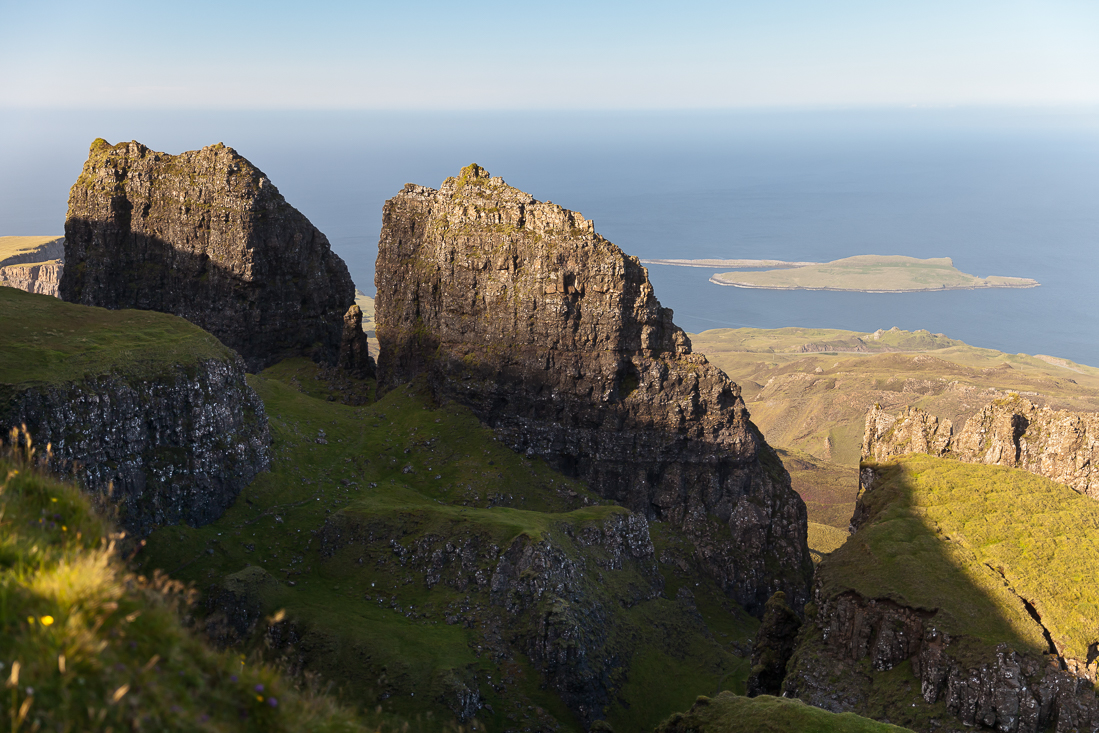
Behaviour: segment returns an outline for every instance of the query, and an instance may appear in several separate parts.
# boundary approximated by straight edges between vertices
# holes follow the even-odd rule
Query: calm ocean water
[[[91,139],[136,140],[171,154],[223,140],[264,170],[288,199],[328,235],[361,289],[371,294],[381,205],[407,181],[433,186],[473,161],[518,187],[594,218],[598,232],[639,257],[764,258],[822,261],[859,254],[900,254],[921,257],[953,257],[956,267],[971,274],[1033,277],[1043,284],[1038,289],[875,294],[746,290],[711,285],[708,270],[651,266],[656,293],[684,328],[813,326],[870,331],[881,328],[927,329],[1001,351],[1051,354],[1099,366],[1099,112],[968,111],[890,111],[651,113],[86,112],[6,110],[0,117],[0,234],[52,234],[62,232],[68,191],[80,170]]]

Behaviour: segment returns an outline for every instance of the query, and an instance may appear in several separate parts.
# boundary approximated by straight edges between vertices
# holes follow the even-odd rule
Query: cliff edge
[[[183,320],[165,314],[136,311],[110,311],[64,303],[54,298],[0,287],[0,430],[25,425],[41,455],[51,445],[50,469],[61,475],[74,474],[99,503],[117,507],[119,521],[131,534],[145,535],[157,526],[182,522],[198,527],[220,517],[244,487],[268,465],[269,430],[263,404],[246,381],[242,360],[210,335]]]
[[[549,202],[541,202],[472,164],[437,190],[410,184],[385,204],[376,273],[379,394],[415,378],[425,378],[437,399],[453,399],[467,405],[510,447],[529,456],[540,456],[568,475],[584,479],[598,493],[647,517],[682,527],[695,544],[698,558],[729,595],[756,614],[773,593],[782,589],[796,609],[804,603],[813,566],[806,546],[806,511],[778,458],[751,422],[737,386],[699,354],[693,354],[686,334],[673,323],[671,310],[660,306],[642,264],[596,233],[591,220]]]
[[[65,267],[59,287],[61,299],[86,305],[153,310],[179,315],[213,334],[241,355],[252,372],[288,357],[304,355],[327,364],[337,363],[346,313],[355,301],[355,290],[345,264],[332,250],[325,236],[285,200],[266,176],[233,149],[219,144],[175,155],[156,152],[137,142],[111,145],[99,138],[92,143],[87,163],[71,190],[65,229]]]
[[[962,430],[955,436],[951,420],[941,420],[919,408],[909,407],[894,416],[876,405],[867,415],[862,453],[865,460],[880,462],[909,453],[925,453],[938,457],[947,457],[966,462],[1017,468],[1051,479],[1093,499],[1099,499],[1099,414],[1038,407],[1025,398],[1011,392],[1007,397],[994,399],[967,420]]]

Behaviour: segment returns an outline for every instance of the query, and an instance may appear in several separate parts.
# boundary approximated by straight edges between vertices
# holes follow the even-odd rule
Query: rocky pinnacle
[[[177,155],[156,152],[135,141],[112,146],[100,138],[93,142],[81,175],[71,189],[65,231],[65,266],[59,295],[67,301],[110,308],[134,308],[174,313],[205,329],[242,355],[249,369],[254,372],[287,357],[303,355],[334,365],[339,355],[345,314],[354,302],[354,286],[343,261],[331,249],[327,238],[287,202],[265,175],[232,149],[219,144]]]
[[[424,378],[438,399],[452,399],[469,406],[510,447],[529,456],[540,456],[566,474],[586,480],[595,491],[651,519],[682,527],[693,541],[695,556],[731,596],[757,614],[774,591],[782,590],[796,609],[805,602],[812,566],[806,544],[806,511],[779,459],[750,420],[736,383],[693,351],[687,335],[673,323],[671,310],[660,306],[642,264],[596,233],[591,220],[549,202],[540,202],[472,164],[437,190],[410,184],[385,204],[376,273],[376,329],[381,351],[378,366],[379,394],[409,380]]]

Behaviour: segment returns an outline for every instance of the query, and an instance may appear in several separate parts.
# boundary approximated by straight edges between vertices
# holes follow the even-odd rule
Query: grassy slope
[[[9,451],[0,456],[0,673],[7,684],[0,695],[0,727],[4,730],[55,730],[356,731],[367,729],[324,697],[297,692],[283,677],[255,660],[211,651],[182,627],[176,610],[188,597],[182,586],[159,577],[149,579],[133,575],[113,550],[109,524],[92,512],[86,498],[73,486],[45,477]]]
[[[949,258],[922,259],[900,256],[863,255],[846,258],[827,263],[764,271],[743,271],[719,273],[714,278],[720,281],[769,288],[799,288],[870,291],[893,291],[1031,285],[1033,281],[1021,278],[999,277],[980,278],[957,270]]]
[[[912,404],[953,421],[957,431],[965,419],[993,397],[989,389],[1019,391],[1042,405],[1088,411],[1099,411],[1099,369],[1068,362],[1058,365],[1033,356],[982,349],[927,331],[907,332],[894,329],[870,334],[824,329],[785,328],[781,329],[718,329],[691,335],[693,346],[740,385],[753,419],[771,444],[786,449],[783,458],[796,488],[806,501],[811,522],[846,529],[857,491],[857,469],[867,408],[877,403],[893,411]]]
[[[615,506],[593,506],[599,499],[580,485],[499,445],[468,411],[453,404],[437,409],[411,389],[400,389],[365,407],[351,407],[331,402],[327,385],[310,376],[310,364],[297,360],[283,363],[249,380],[265,402],[274,440],[272,471],[259,477],[220,521],[200,529],[173,526],[153,533],[143,554],[144,566],[161,568],[204,589],[231,576],[242,582],[260,569],[264,613],[281,609],[304,630],[309,647],[333,651],[316,657],[315,666],[356,702],[406,716],[431,714],[436,721],[451,715],[442,703],[449,675],[477,685],[494,711],[482,711],[481,720],[494,731],[526,721],[555,718],[568,730],[578,729],[568,712],[522,657],[502,668],[479,652],[479,630],[489,614],[486,596],[472,587],[461,593],[441,583],[428,591],[422,575],[397,564],[388,537],[399,538],[404,547],[433,534],[457,542],[473,538],[503,546],[522,533],[534,539],[550,534],[566,548],[571,547],[559,528],[566,522],[577,526],[622,509]],[[608,717],[623,730],[650,727],[673,710],[685,708],[699,693],[742,688],[749,664],[731,652],[755,630],[756,621],[746,617],[711,584],[663,566],[671,599],[679,585],[690,584],[713,637],[687,622],[675,601],[660,599],[617,611],[643,642]],[[322,558],[313,534],[334,514],[383,538],[365,547],[358,544]],[[659,553],[679,540],[654,530]],[[464,615],[471,625],[444,623],[453,614]],[[656,625],[663,634],[645,634]]]
[[[233,353],[211,335],[178,317],[149,311],[127,310],[115,311],[66,303],[50,296],[30,294],[13,288],[0,287],[0,385],[63,382],[123,369],[128,375],[139,376],[162,369],[165,364],[191,364],[206,358],[229,358]]]
[[[1023,471],[912,455],[879,466],[886,478],[864,498],[872,519],[820,566],[819,576],[829,597],[850,588],[869,598],[890,598],[910,607],[937,609],[936,625],[947,632],[978,640],[987,648],[1002,641],[1039,653],[1049,650],[1038,624],[1031,619],[1018,596],[1031,600],[1063,655],[1086,660],[1088,645],[1099,637],[1099,591],[1091,581],[1099,571],[1099,504],[1059,484]]]
[[[774,733],[901,733],[907,729],[875,721],[850,713],[837,714],[806,705],[798,700],[767,696],[752,698],[741,697],[728,693],[723,693],[711,699],[701,697],[688,712],[673,716],[659,725],[655,733]]]
[[[57,240],[59,236],[0,236],[0,263],[10,257],[30,252],[45,244]]]

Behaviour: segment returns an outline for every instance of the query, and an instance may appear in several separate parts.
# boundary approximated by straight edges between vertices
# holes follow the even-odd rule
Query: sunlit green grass
[[[657,727],[656,733],[901,733],[907,729],[875,721],[850,713],[837,714],[807,705],[798,700],[767,696],[751,698],[742,697],[726,692],[711,698],[700,698],[689,711],[672,716]]]
[[[124,377],[143,378],[178,365],[186,367],[208,358],[229,359],[234,353],[212,336],[181,318],[157,312],[136,310],[111,310],[71,304],[50,296],[33,294],[0,286],[0,386],[75,381],[108,373]]]
[[[323,696],[297,691],[273,670],[251,658],[213,652],[181,626],[179,612],[187,610],[190,593],[183,585],[159,575],[145,577],[132,574],[119,554],[111,525],[96,514],[76,487],[47,477],[31,466],[24,454],[6,450],[0,460],[0,679],[6,682],[0,689],[0,730],[117,731],[125,730],[236,731],[356,731],[368,729]]]
[[[978,641],[987,648],[1002,641],[1039,654],[1049,651],[1041,629],[1024,607],[1021,598],[1033,604],[1063,656],[1086,660],[1088,646],[1099,637],[1099,593],[1091,579],[1099,575],[1099,504],[1062,485],[1024,471],[911,454],[877,467],[883,478],[862,499],[872,519],[819,567],[819,576],[829,597],[851,588],[867,598],[890,598],[909,607],[935,610],[935,625],[946,633]]]

